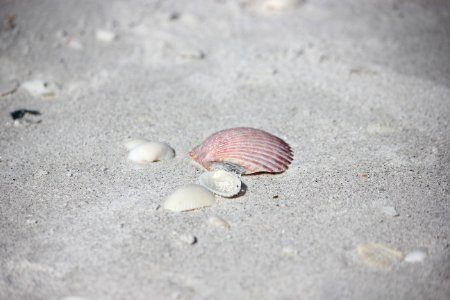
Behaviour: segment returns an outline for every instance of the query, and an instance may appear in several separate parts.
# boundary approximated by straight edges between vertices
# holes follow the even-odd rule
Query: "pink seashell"
[[[236,165],[243,168],[242,173],[247,174],[259,173],[263,172],[268,173],[279,173],[287,170],[293,158],[292,150],[288,144],[281,139],[271,134],[261,130],[252,128],[241,127],[223,130],[211,135],[201,144],[195,147],[189,154],[190,158],[202,165],[206,170],[212,170],[217,163]]]

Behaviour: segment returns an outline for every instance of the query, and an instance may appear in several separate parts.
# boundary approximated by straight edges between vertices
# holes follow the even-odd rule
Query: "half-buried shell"
[[[216,170],[218,171],[206,172],[199,176],[199,183],[206,188],[215,194],[224,197],[231,197],[236,195],[240,192],[241,188],[241,183],[240,176],[232,172],[228,172],[224,170]]]
[[[215,202],[215,195],[205,188],[199,185],[195,184],[189,184],[178,189],[168,196],[164,202],[163,206],[165,209],[177,212],[187,211],[209,206],[213,205]]]
[[[208,170],[215,169],[215,164],[227,164],[242,167],[242,174],[265,173],[277,173],[284,172],[292,161],[293,157],[292,151],[289,145],[281,139],[267,132],[258,129],[243,127],[238,127],[220,131],[210,136],[201,144],[195,147],[189,154],[190,158],[197,162]]]
[[[129,150],[128,159],[134,162],[142,163],[146,163],[164,160],[169,159],[174,157],[175,153],[174,151],[168,144],[159,142],[152,142],[144,140],[138,139],[134,139],[136,140],[131,140],[125,143],[125,147]]]

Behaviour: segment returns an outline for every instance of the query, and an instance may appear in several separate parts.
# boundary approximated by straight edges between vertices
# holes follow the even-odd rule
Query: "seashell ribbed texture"
[[[288,144],[281,139],[273,135],[262,130],[244,127],[238,127],[220,131],[210,136],[201,144],[195,147],[189,154],[190,158],[197,162],[208,170],[212,169],[216,163],[228,163],[241,166],[245,169],[243,174],[264,173],[278,173],[283,172],[287,169],[293,158],[292,150]]]

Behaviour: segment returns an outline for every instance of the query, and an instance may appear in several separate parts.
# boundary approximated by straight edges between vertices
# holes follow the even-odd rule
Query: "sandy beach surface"
[[[28,1],[0,0],[0,299],[90,300],[139,299],[450,299],[450,1],[274,0],[160,1],[42,0]],[[160,207],[166,197],[180,186],[195,182],[204,171],[190,161],[186,153],[215,131],[240,126],[259,128],[278,136],[291,145],[295,158],[286,173],[244,176],[245,194],[229,199],[216,196],[215,206],[177,214]],[[123,143],[133,137],[168,143],[177,152],[174,159],[148,164],[130,163]],[[230,226],[216,226],[207,220],[218,216]]]

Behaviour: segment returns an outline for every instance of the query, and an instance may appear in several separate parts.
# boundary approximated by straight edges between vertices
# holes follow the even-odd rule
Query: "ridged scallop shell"
[[[167,197],[165,201],[163,206],[165,209],[177,212],[187,211],[209,206],[213,205],[215,202],[215,198],[214,194],[202,186],[195,184],[189,184],[179,188]]]
[[[236,165],[243,167],[243,174],[264,173],[278,173],[283,172],[287,169],[293,158],[292,150],[288,144],[281,139],[267,132],[258,129],[242,127],[223,130],[211,135],[201,144],[195,147],[189,154],[190,158],[197,162],[208,170],[214,169],[214,164],[221,163]]]
[[[206,188],[215,194],[224,197],[231,197],[236,195],[240,192],[241,188],[241,183],[240,176],[232,172],[228,172],[224,170],[216,170],[218,171],[206,172],[199,176],[199,183]]]

